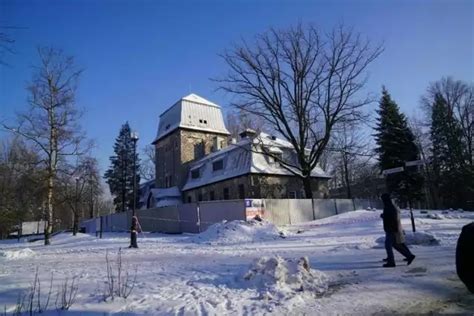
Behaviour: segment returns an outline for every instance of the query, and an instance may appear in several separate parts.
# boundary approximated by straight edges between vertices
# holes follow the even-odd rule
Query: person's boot
[[[388,262],[384,264],[383,265],[384,268],[393,267],[397,266],[396,265],[394,261],[392,262]]]
[[[388,262],[388,258],[384,258],[383,261],[384,262]],[[403,261],[408,261],[408,259],[406,258],[404,258]]]
[[[406,258],[407,260],[407,265],[410,265],[416,257],[415,255],[410,256],[412,257]]]

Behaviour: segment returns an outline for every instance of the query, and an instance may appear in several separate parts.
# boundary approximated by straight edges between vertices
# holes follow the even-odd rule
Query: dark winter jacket
[[[383,218],[383,222],[384,230],[387,233],[395,233],[399,232],[399,225],[398,212],[396,208],[391,201],[392,200],[384,200],[384,205],[383,214],[380,216]]]

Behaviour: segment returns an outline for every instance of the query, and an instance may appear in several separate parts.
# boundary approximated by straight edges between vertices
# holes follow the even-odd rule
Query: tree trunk
[[[45,245],[50,245],[50,236],[52,232],[53,226],[53,192],[54,188],[53,185],[54,178],[53,180],[54,175],[52,169],[50,169],[48,175],[47,199],[46,220],[46,224],[44,233],[45,235]]]
[[[75,212],[74,211],[73,224],[73,236],[76,236],[78,231],[79,216],[77,208]]]
[[[309,176],[302,178],[303,184],[303,185],[305,193],[305,198],[308,199],[312,199],[313,197],[311,186],[311,179]]]
[[[351,192],[349,174],[347,158],[346,160],[344,157],[343,162],[343,166],[344,172],[343,170],[344,175],[344,179],[346,186],[347,193],[347,197],[348,199],[352,199],[352,195]]]

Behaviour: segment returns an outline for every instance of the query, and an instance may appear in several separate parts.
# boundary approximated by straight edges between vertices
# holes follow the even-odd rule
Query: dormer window
[[[213,171],[215,171],[222,170],[223,168],[223,161],[222,159],[220,160],[214,161],[212,165],[213,165]]]
[[[279,163],[277,162],[282,161],[283,153],[281,149],[277,147],[265,147],[263,151],[267,153],[267,159],[270,164]]]
[[[170,124],[167,124],[165,128],[167,131],[170,127]]]
[[[200,169],[198,168],[191,171],[191,177],[192,179],[196,179],[200,177]]]

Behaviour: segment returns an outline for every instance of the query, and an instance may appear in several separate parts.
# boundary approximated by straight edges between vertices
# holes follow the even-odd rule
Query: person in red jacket
[[[131,243],[129,247],[130,248],[138,248],[137,241],[137,235],[141,230],[140,223],[139,225],[138,218],[135,216],[132,217],[131,232]]]

